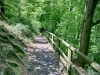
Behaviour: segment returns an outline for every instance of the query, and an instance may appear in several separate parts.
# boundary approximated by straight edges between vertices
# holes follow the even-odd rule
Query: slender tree
[[[2,18],[3,16],[2,15],[4,12],[4,4],[3,0],[0,0],[0,14]]]
[[[97,4],[99,0],[86,0],[86,3],[83,17],[83,21],[81,35],[80,44],[79,51],[86,55],[88,55],[89,45],[90,40],[91,30],[93,25],[93,21],[92,21],[95,9]],[[84,62],[79,56],[78,58],[80,62],[80,64],[84,69]]]

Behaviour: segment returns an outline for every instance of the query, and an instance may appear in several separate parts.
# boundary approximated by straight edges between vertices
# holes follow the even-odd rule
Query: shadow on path
[[[28,61],[27,64],[31,66],[32,69],[28,75],[61,75],[60,71],[59,70],[59,63],[57,59],[57,56],[56,56],[54,51],[51,46],[47,41],[45,37],[39,36],[38,35],[35,39],[35,41],[32,45],[31,43],[26,50],[27,52],[27,59],[25,61],[29,60]],[[23,75],[25,75],[24,73]]]
[[[41,36],[37,36],[35,39],[34,43],[37,44],[47,44],[48,42],[45,37]]]

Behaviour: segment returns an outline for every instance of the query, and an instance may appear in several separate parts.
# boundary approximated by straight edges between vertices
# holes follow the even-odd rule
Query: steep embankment
[[[23,39],[19,36],[20,35],[15,32],[17,31],[14,31],[12,27],[1,21],[0,22],[0,75],[18,75],[21,73],[17,72],[20,70],[20,66],[25,63],[23,61],[22,59],[25,57],[25,50],[24,52],[25,43]]]

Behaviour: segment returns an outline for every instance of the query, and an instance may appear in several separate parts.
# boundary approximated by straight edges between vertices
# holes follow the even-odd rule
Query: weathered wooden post
[[[0,17],[5,18],[3,17],[4,11],[4,4],[3,0],[0,0]]]
[[[51,35],[52,40],[51,43],[52,47],[54,47],[53,43],[54,39],[54,37],[55,36]]]
[[[58,47],[60,48],[60,41],[61,40],[57,39],[58,43]],[[58,59],[60,59],[60,54],[59,50],[57,50],[58,54]]]
[[[72,52],[68,47],[68,57],[71,62],[72,59]],[[69,64],[67,64],[67,71],[69,75],[71,75],[71,65]]]

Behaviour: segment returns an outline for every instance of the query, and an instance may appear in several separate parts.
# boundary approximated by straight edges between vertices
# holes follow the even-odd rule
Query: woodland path
[[[62,75],[60,72],[59,67],[59,63],[57,59],[57,57],[53,49],[49,43],[48,42],[46,38],[42,36],[36,36],[35,38],[35,42],[34,43],[30,43],[25,50],[26,50],[27,56],[24,61],[26,64],[30,65],[31,69],[31,70],[26,71],[28,70],[24,68],[26,67],[22,67],[22,70],[21,75]]]

